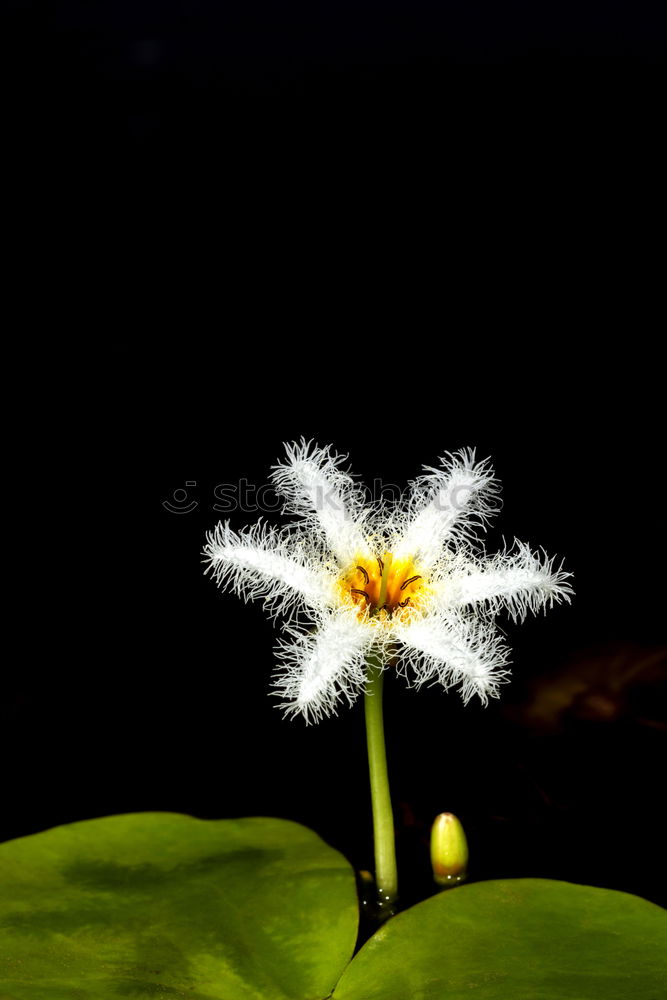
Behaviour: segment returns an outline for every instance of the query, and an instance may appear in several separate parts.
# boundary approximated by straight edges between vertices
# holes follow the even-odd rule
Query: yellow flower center
[[[343,599],[354,604],[358,607],[360,615],[368,614],[373,617],[383,613],[390,618],[406,609],[417,606],[425,591],[425,580],[414,561],[408,558],[393,559],[392,553],[386,553],[381,557],[359,556],[341,578],[339,584]]]

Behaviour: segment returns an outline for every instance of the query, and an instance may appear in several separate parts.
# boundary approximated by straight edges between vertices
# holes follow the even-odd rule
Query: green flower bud
[[[467,841],[463,827],[458,818],[453,813],[441,813],[436,818],[433,824],[431,834],[431,857],[434,879],[439,886],[450,886],[455,885],[465,880],[467,873],[467,866],[469,854]]]

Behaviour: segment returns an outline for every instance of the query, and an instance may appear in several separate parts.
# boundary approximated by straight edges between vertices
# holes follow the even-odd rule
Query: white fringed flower
[[[274,684],[287,715],[302,714],[308,723],[335,712],[342,698],[351,704],[364,688],[368,655],[385,666],[392,661],[411,683],[439,682],[447,689],[458,685],[465,703],[476,693],[485,705],[508,676],[508,652],[493,621],[502,608],[516,620],[562,600],[571,600],[570,575],[548,558],[518,540],[512,549],[487,557],[476,537],[496,511],[499,485],[488,462],[476,462],[472,449],[444,456],[439,469],[429,468],[412,485],[406,499],[390,506],[369,507],[364,504],[364,492],[341,467],[347,458],[304,441],[286,446],[287,461],[274,467],[272,479],[287,511],[301,519],[280,530],[262,523],[238,532],[222,521],[208,536],[204,552],[207,568],[219,584],[246,598],[262,598],[271,615],[286,615],[284,631],[289,637],[278,644],[278,672]]]

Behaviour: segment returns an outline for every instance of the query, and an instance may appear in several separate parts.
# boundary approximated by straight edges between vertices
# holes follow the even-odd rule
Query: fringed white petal
[[[335,601],[335,579],[327,569],[316,545],[307,544],[299,531],[279,530],[260,523],[236,533],[227,522],[220,522],[213,531],[207,533],[207,541],[203,553],[206,564],[205,572],[210,572],[220,587],[230,589],[247,600],[263,598],[269,614],[287,614],[304,606],[316,609],[333,605]]]
[[[460,693],[465,704],[475,694],[485,706],[490,697],[498,697],[500,684],[510,676],[507,669],[509,652],[491,621],[483,618],[466,618],[455,613],[447,614],[432,614],[427,617],[416,619],[404,626],[397,626],[395,636],[404,647],[403,669],[411,666],[418,686],[429,681],[437,681],[446,689],[460,685]]]
[[[441,459],[442,469],[426,468],[426,473],[412,484],[412,493],[403,519],[406,525],[395,547],[395,556],[417,558],[426,569],[434,565],[446,544],[454,545],[474,539],[478,531],[498,509],[497,500],[499,486],[488,461],[476,462],[474,449],[464,449],[454,454],[448,454]]]
[[[350,706],[364,688],[366,657],[373,640],[373,631],[352,611],[340,609],[323,617],[317,631],[300,634],[292,630],[295,642],[281,642],[278,647],[279,666],[274,685],[281,700],[279,706],[289,716],[302,715],[307,723],[317,722],[324,716],[336,714],[338,703],[345,698]]]
[[[436,585],[436,605],[443,609],[485,603],[487,611],[495,613],[502,608],[506,608],[514,620],[524,620],[529,611],[535,613],[562,601],[570,602],[573,591],[569,581],[572,574],[563,570],[562,563],[556,568],[554,558],[550,558],[542,551],[532,551],[528,544],[516,540],[514,550],[498,553],[486,559],[473,562],[456,562],[450,575]]]
[[[263,598],[269,612],[289,616],[284,629],[292,641],[280,641],[275,688],[285,714],[314,722],[336,711],[340,701],[353,702],[365,686],[367,656],[371,649],[387,664],[399,651],[398,668],[419,684],[437,681],[446,688],[458,686],[466,703],[475,693],[485,705],[508,677],[508,652],[492,620],[496,612],[505,607],[515,619],[571,597],[570,575],[547,556],[518,541],[513,550],[487,557],[476,538],[497,508],[498,485],[488,461],[476,462],[474,450],[463,450],[441,459],[442,469],[429,469],[416,481],[406,507],[386,502],[364,507],[364,490],[341,468],[345,457],[303,441],[286,447],[287,460],[274,468],[273,482],[285,501],[285,511],[300,515],[300,521],[280,530],[261,524],[235,533],[226,522],[207,535],[205,551],[206,568],[219,584],[247,598]],[[367,558],[380,563],[387,551],[413,565],[404,584],[418,583],[405,602],[391,596],[394,615],[354,603],[349,563],[358,556],[357,574],[370,576],[362,564]],[[311,632],[288,624],[304,608],[312,619]]]
[[[364,491],[341,467],[347,457],[332,452],[331,447],[321,448],[302,439],[300,443],[286,445],[287,463],[274,466],[272,477],[276,490],[284,499],[284,511],[302,516],[309,525],[323,532],[329,547],[342,566],[349,564],[357,554],[370,552],[364,526],[370,512],[364,508]]]

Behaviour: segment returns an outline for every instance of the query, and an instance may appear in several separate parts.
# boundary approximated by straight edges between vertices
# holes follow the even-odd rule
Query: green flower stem
[[[384,675],[379,660],[371,655],[368,661],[365,713],[374,833],[376,883],[380,906],[388,912],[397,895],[397,874],[393,817],[387,769],[384,733],[382,696]]]

